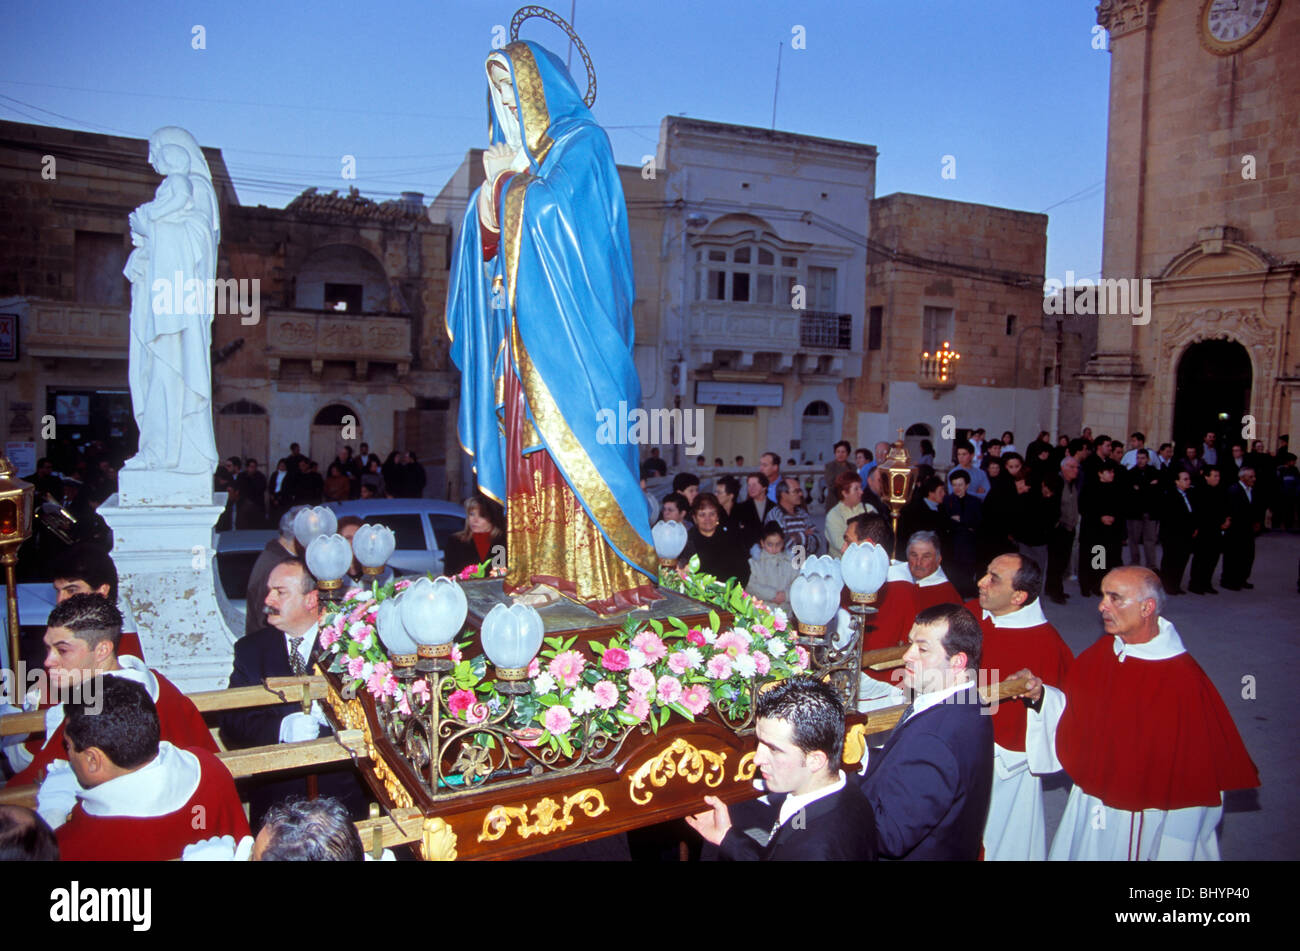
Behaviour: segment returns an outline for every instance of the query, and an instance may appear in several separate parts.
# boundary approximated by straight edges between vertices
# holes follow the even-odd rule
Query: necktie
[[[884,746],[888,746],[891,741],[914,711],[915,701],[914,699],[905,709],[899,721],[891,731],[885,742]]]
[[[289,637],[290,644],[289,657],[291,669],[294,676],[303,676],[306,672],[305,664],[302,659],[299,650],[304,637]]]

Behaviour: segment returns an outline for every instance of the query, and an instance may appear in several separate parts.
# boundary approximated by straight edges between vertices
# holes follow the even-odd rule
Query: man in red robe
[[[982,670],[989,684],[1008,679],[1013,671],[1030,668],[1046,683],[1059,687],[1074,655],[1042,612],[1040,596],[1043,584],[1041,565],[1025,555],[1010,553],[994,558],[978,584],[979,597],[965,605],[979,619],[983,634]],[[1016,699],[994,705],[994,777],[989,812],[983,839],[985,860],[1043,860],[1047,855],[1041,779],[1030,768],[1025,742],[1027,711],[1024,701]]]
[[[962,598],[943,572],[938,537],[932,532],[920,531],[912,534],[907,547],[908,563],[896,562],[891,563],[886,582],[878,594],[876,605],[877,611],[863,649],[871,650],[905,645],[917,614],[930,607],[946,603],[961,606]],[[867,670],[867,674],[875,679],[897,684],[901,677],[901,667],[881,671]]]
[[[1064,768],[1075,783],[1049,854],[1049,859],[1218,860],[1217,826],[1222,816],[1222,791],[1259,786],[1258,773],[1219,694],[1201,668],[1188,654],[1174,626],[1161,616],[1165,595],[1158,575],[1146,568],[1129,566],[1111,570],[1103,580],[1099,609],[1107,635],[1074,659],[1059,689],[1045,684],[1030,670],[1016,673],[1031,676],[1029,700],[1041,707],[1028,715],[1027,748],[1031,768],[1038,773]]]
[[[57,833],[61,859],[72,861],[165,861],[180,858],[186,845],[214,836],[230,835],[239,839],[250,832],[231,774],[214,754],[202,749],[185,750],[161,740],[158,712],[143,685],[120,677],[103,677],[97,705],[67,702],[64,738],[69,764],[80,785],[76,805]]]
[[[50,614],[44,641],[48,649],[45,665],[51,694],[56,698],[81,688],[90,679],[101,673],[141,684],[158,708],[164,738],[180,748],[197,747],[215,753],[218,748],[196,706],[162,675],[146,667],[138,658],[117,653],[123,617],[112,602],[96,594],[78,594],[61,601]],[[11,788],[41,782],[40,813],[53,827],[61,823],[77,792],[63,746],[63,707],[61,703],[45,709],[46,740],[31,763],[10,781]]]
[[[117,569],[109,554],[92,543],[79,543],[68,548],[57,557],[52,570],[52,585],[56,603],[60,603],[77,594],[96,594],[119,606],[119,611],[124,611],[123,602],[119,602]],[[20,741],[6,745],[5,754],[14,772],[22,772],[28,768],[46,741],[40,734],[33,734]],[[143,660],[143,654],[137,633],[123,631],[118,646],[118,655],[130,655]],[[23,699],[23,710],[31,711],[48,708],[51,704],[38,688],[32,688]]]

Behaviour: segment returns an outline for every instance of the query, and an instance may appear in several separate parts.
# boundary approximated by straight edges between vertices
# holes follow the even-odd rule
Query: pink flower
[[[530,662],[527,673],[528,679],[535,679],[540,672],[540,663],[539,658],[535,656]]]
[[[702,684],[695,684],[686,688],[681,699],[681,704],[693,715],[699,715],[708,707],[710,700],[709,688]]]
[[[711,678],[722,680],[728,679],[732,673],[732,665],[731,658],[725,654],[715,654],[708,662],[706,666],[706,671]]]
[[[714,645],[715,650],[724,653],[733,659],[749,652],[751,640],[748,635],[735,630],[732,630],[718,637]]]
[[[651,631],[643,631],[633,639],[632,646],[640,650],[644,653],[649,664],[657,663],[667,654],[667,650],[661,638]]]
[[[349,658],[346,663],[347,670],[349,677],[354,679],[362,677],[363,672],[367,663],[366,659],[362,656]]]
[[[403,579],[395,582],[394,589],[395,593],[402,591],[413,583],[411,579]]]
[[[430,695],[430,690],[428,682],[424,678],[416,681],[412,684],[410,692],[423,702],[428,702]]]
[[[673,673],[679,676],[686,672],[690,667],[690,660],[684,652],[680,651],[675,651],[668,656],[668,664]]]
[[[469,710],[474,704],[476,699],[473,691],[466,689],[462,689],[453,692],[448,698],[448,708],[453,716],[457,716],[463,711]]]
[[[361,620],[365,615],[370,605],[368,602],[363,602],[347,614],[347,620],[349,623]]]
[[[757,674],[761,676],[769,673],[771,667],[770,658],[763,652],[759,651],[754,653],[753,658],[755,662],[755,669]]]
[[[649,713],[649,701],[643,696],[639,694],[634,694],[629,697],[628,702],[623,709],[623,712],[633,717],[639,722],[645,719]]]
[[[374,665],[371,673],[367,680],[366,687],[373,696],[379,699],[395,695],[397,691],[397,683],[391,672],[391,663],[381,662]]]
[[[568,709],[564,705],[557,704],[548,708],[544,717],[544,722],[546,729],[556,736],[562,735],[568,732],[572,725],[572,717]]]
[[[409,716],[413,713],[409,703],[408,697],[406,693],[400,693],[398,697],[397,708],[399,713],[406,716]]]
[[[453,644],[450,653],[450,658],[453,663],[459,663],[462,659],[462,653],[458,645]]]
[[[773,616],[773,627],[776,632],[784,632],[787,628],[787,620],[784,612],[778,609]]]
[[[620,672],[627,669],[629,665],[629,656],[625,649],[618,648],[608,648],[603,654],[601,663],[603,668],[612,672]]]
[[[597,706],[602,709],[610,709],[618,703],[619,693],[617,686],[609,680],[601,680],[592,687],[596,700]]]
[[[796,666],[802,669],[806,669],[809,665],[809,656],[808,652],[804,647],[796,645],[795,649],[797,656]]]
[[[322,631],[320,637],[320,643],[323,648],[328,648],[339,640],[341,633],[335,625],[331,624]]]
[[[659,678],[656,687],[658,700],[663,703],[672,703],[677,701],[681,698],[683,691],[682,683],[675,677],[666,675]]]
[[[466,718],[469,724],[474,724],[481,723],[487,720],[490,715],[490,710],[487,704],[482,702],[476,702],[469,707],[466,711]]]
[[[458,580],[468,580],[474,576],[479,566],[471,564],[461,570],[458,576]]]
[[[548,664],[548,672],[558,681],[562,681],[566,687],[572,688],[578,683],[585,665],[585,658],[580,652],[571,650],[559,654]]]
[[[754,633],[765,639],[769,638],[771,636],[771,632],[763,623],[755,623],[753,626]]]
[[[698,629],[690,629],[687,634],[686,638],[689,643],[697,647],[704,646],[706,642],[703,633]]]
[[[640,668],[631,672],[628,678],[629,687],[634,691],[645,696],[655,687],[655,679],[653,673],[649,670],[645,668]]]

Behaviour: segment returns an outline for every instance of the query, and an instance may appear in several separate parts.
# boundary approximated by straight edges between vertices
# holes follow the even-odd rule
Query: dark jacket
[[[1118,473],[1116,482],[1122,476],[1124,480],[1125,518],[1140,520],[1146,515],[1155,520],[1159,518],[1164,503],[1161,471],[1149,465],[1145,467],[1136,466],[1130,471]]]
[[[977,860],[981,848],[993,781],[993,724],[986,704],[972,701],[977,697],[973,686],[941,703],[909,718],[891,733],[882,750],[871,752],[862,790],[874,813],[878,851],[882,858],[917,860]]]
[[[260,629],[237,640],[234,646],[234,664],[228,687],[260,685],[265,678],[292,676],[284,632],[266,625]],[[286,715],[302,711],[301,703],[290,703],[228,711],[221,716],[221,735],[229,749],[278,744],[281,723]],[[325,728],[321,728],[320,735],[327,735]],[[319,651],[318,646],[312,655],[313,659]]]
[[[737,825],[733,825],[720,845],[720,855],[724,860],[811,861],[871,861],[877,858],[875,824],[870,804],[862,794],[860,776],[849,774],[843,789],[832,795],[816,800],[782,824],[765,846]],[[762,808],[738,810],[732,815],[747,817],[746,826],[750,826],[761,836],[766,836],[778,818],[785,795],[771,794],[769,804],[754,804]]]
[[[686,544],[678,559],[679,564],[685,565],[693,555],[699,554],[701,570],[712,575],[724,583],[732,578],[737,578],[742,586],[748,584],[750,573],[748,550],[742,537],[720,524],[711,537],[704,536],[697,527],[690,527]]]

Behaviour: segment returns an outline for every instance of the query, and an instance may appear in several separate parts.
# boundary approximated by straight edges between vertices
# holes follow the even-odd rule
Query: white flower
[[[701,652],[694,645],[683,649],[682,653],[684,654],[687,660],[687,667],[692,670],[697,669],[703,664],[703,657]]]
[[[735,671],[744,677],[752,677],[756,671],[756,663],[752,655],[747,654],[743,654],[734,659]]]
[[[363,681],[369,680],[369,679],[373,673],[374,667],[373,662],[367,661],[364,665],[361,672],[360,677]]]
[[[704,628],[701,632],[707,645],[713,645],[719,635],[710,628]]]
[[[574,715],[581,716],[594,710],[597,705],[595,692],[586,687],[577,687],[573,692],[570,703],[571,709]]]
[[[767,643],[767,647],[769,655],[782,657],[787,653],[789,649],[783,640],[773,636]]]
[[[778,607],[773,610],[773,617],[783,622],[788,622],[788,616],[784,610],[784,609]]]
[[[629,669],[636,669],[646,667],[647,659],[643,651],[633,647],[628,647],[627,652],[629,659]]]
[[[542,671],[533,680],[534,692],[540,695],[551,693],[556,690],[556,682],[549,672]]]

